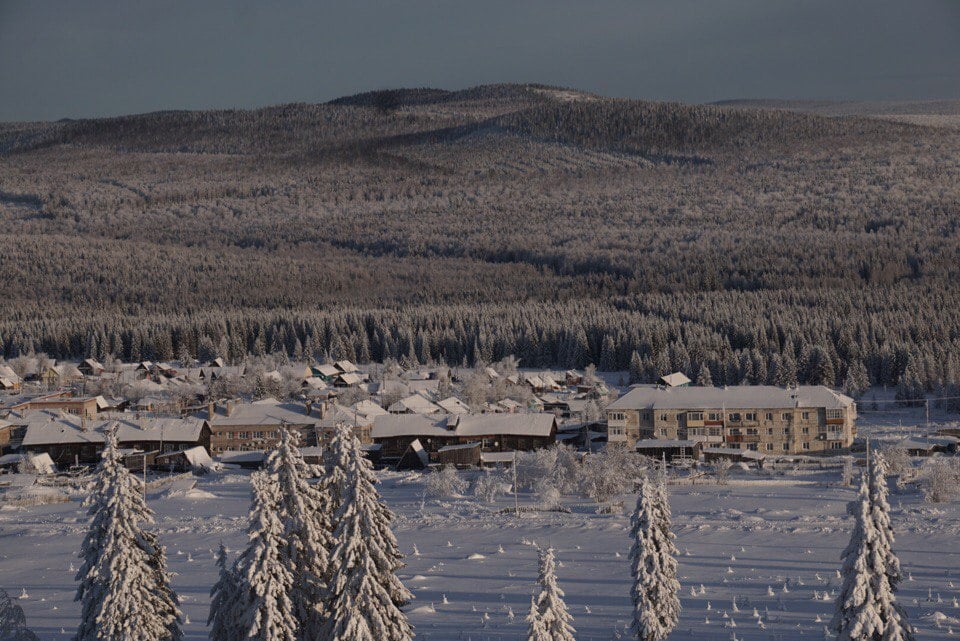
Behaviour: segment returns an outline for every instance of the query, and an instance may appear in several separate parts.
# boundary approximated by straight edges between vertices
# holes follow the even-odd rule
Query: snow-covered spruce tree
[[[573,618],[569,613],[563,600],[564,593],[557,584],[555,556],[553,548],[539,551],[539,570],[538,583],[541,591],[532,599],[530,613],[527,618],[529,624],[527,641],[575,641],[575,630],[572,624]]]
[[[329,503],[327,507],[329,514],[336,514],[342,503],[342,493],[346,483],[346,471],[349,464],[350,449],[354,438],[352,431],[348,426],[340,424],[334,430],[324,460],[325,473],[321,477],[320,483]]]
[[[884,543],[871,514],[870,482],[868,473],[863,475],[857,499],[848,504],[848,511],[854,518],[854,527],[849,544],[842,554],[842,582],[841,591],[835,603],[835,613],[830,626],[837,634],[838,641],[912,641],[913,635],[905,613],[896,602],[887,574],[883,549]]]
[[[312,485],[306,480],[311,471],[303,459],[294,434],[285,428],[280,431],[278,447],[268,456],[267,469],[270,476],[278,480],[280,501],[279,515],[284,525],[284,537],[288,548],[282,559],[293,579],[290,594],[294,615],[298,623],[298,633],[301,639],[316,639],[322,632],[324,599],[329,556],[333,542],[330,523],[328,485],[324,484]]]
[[[179,603],[169,584],[170,577],[165,566],[164,551],[154,534],[143,529],[144,524],[153,524],[152,512],[144,501],[142,481],[123,466],[115,431],[111,430],[105,434],[105,446],[87,506],[92,519],[90,527],[81,547],[82,563],[77,575],[80,585],[75,599],[81,602],[81,620],[75,641],[177,641],[181,639]]]
[[[331,553],[327,609],[329,615],[325,639],[329,641],[408,641],[413,637],[412,628],[400,607],[413,598],[396,575],[396,571],[402,567],[402,558],[390,526],[394,516],[381,500],[375,486],[376,481],[370,462],[363,456],[358,443],[350,432],[339,435],[344,454],[345,478],[340,494],[342,502],[334,518],[335,528],[334,533],[335,545]]]
[[[285,529],[280,517],[281,500],[279,483],[276,477],[268,472],[257,472],[252,475],[253,494],[247,547],[240,556],[238,562],[238,574],[240,578],[240,588],[237,602],[238,622],[241,638],[260,641],[295,641],[297,637],[297,623],[290,598],[293,578],[286,561],[288,546],[284,537]]]
[[[0,641],[39,641],[37,636],[26,626],[26,618],[22,608],[14,602],[5,590],[0,589]]]
[[[888,488],[887,479],[888,473],[888,464],[883,454],[879,451],[874,451],[869,467],[870,514],[878,534],[879,550],[883,560],[886,574],[891,588],[895,592],[902,578],[899,560],[893,550],[895,538],[889,515]]]
[[[238,620],[238,601],[240,594],[240,578],[237,573],[236,567],[230,564],[226,549],[221,541],[217,553],[216,562],[219,572],[218,581],[212,588],[210,592],[211,600],[207,624],[210,629],[209,635],[210,641],[233,641],[242,638]]]
[[[665,485],[655,486],[644,476],[639,489],[636,509],[631,519],[631,535],[633,542],[630,554],[633,583],[631,595],[634,606],[632,633],[641,641],[660,641],[668,636],[678,622],[681,608],[679,598],[680,585],[677,579],[677,550],[673,542],[674,535],[671,530],[671,515]]]

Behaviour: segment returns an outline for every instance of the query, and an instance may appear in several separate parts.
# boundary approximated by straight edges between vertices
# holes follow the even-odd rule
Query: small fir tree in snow
[[[238,572],[240,579],[237,615],[242,638],[261,641],[294,641],[297,637],[297,625],[290,596],[294,578],[287,566],[288,545],[284,537],[285,528],[280,516],[280,487],[276,477],[267,472],[258,472],[252,475],[253,493],[248,540],[248,545],[238,560]]]
[[[677,579],[677,549],[673,542],[675,536],[671,530],[671,515],[665,485],[654,486],[645,476],[640,485],[636,509],[631,519],[631,535],[633,542],[630,554],[633,580],[631,595],[634,606],[632,633],[641,641],[660,641],[668,636],[677,624],[680,613],[679,589],[680,585]]]
[[[539,570],[538,583],[540,587],[540,593],[532,598],[530,613],[527,618],[529,624],[527,641],[575,641],[575,630],[572,624],[573,618],[569,613],[563,599],[564,595],[556,581],[556,565],[553,547],[539,552]]]
[[[848,511],[854,518],[854,527],[849,544],[842,554],[842,584],[840,593],[836,600],[835,613],[830,626],[837,635],[838,641],[912,641],[913,635],[905,613],[897,603],[888,577],[884,535],[879,532],[872,513],[869,471],[862,477],[858,498],[849,504]]]
[[[5,590],[0,589],[0,641],[38,641],[38,637],[27,628],[25,615],[22,608],[16,604]]]
[[[114,429],[105,434],[105,445],[91,494],[86,503],[93,520],[81,547],[82,564],[77,574],[80,585],[75,599],[81,602],[81,622],[75,637],[75,641],[177,641],[181,639],[179,603],[169,584],[170,576],[165,567],[165,555],[154,534],[143,529],[143,525],[153,523],[152,511],[145,504],[142,481],[130,473],[123,465]]]
[[[280,432],[279,445],[267,459],[267,469],[271,477],[277,479],[280,495],[279,516],[285,526],[284,535],[288,548],[282,558],[293,579],[290,595],[294,615],[297,620],[300,639],[314,639],[322,632],[323,606],[330,549],[333,543],[330,522],[328,484],[311,485],[307,480],[310,469],[303,459],[294,434],[284,427]]]
[[[217,582],[210,591],[211,600],[207,624],[210,629],[209,635],[210,641],[234,641],[242,637],[238,619],[238,602],[240,594],[240,578],[237,573],[236,567],[230,565],[226,549],[221,541],[217,553],[216,562],[219,572],[219,577]]]
[[[412,628],[400,607],[412,598],[395,573],[402,567],[402,558],[390,526],[394,516],[381,500],[375,486],[376,481],[370,462],[364,457],[356,440],[346,428],[340,428],[339,438],[342,458],[344,482],[339,492],[342,502],[335,516],[334,545],[330,558],[330,569],[327,631],[325,637],[326,641],[409,641],[413,636]]]

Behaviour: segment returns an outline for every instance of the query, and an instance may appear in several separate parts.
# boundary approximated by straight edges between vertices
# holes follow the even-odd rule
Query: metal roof
[[[853,399],[823,386],[803,386],[788,388],[770,386],[682,387],[636,386],[622,397],[607,406],[607,410],[668,409],[672,410],[743,409],[783,409],[806,408],[845,409],[854,403]]]

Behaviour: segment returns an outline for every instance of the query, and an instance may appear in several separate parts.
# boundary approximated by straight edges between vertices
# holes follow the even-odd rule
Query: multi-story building
[[[768,386],[702,387],[667,387],[650,385],[637,386],[606,408],[609,444],[620,443],[632,448],[641,439],[690,439],[717,446],[758,451],[770,454],[801,454],[850,448],[856,435],[856,404],[852,399],[823,386],[774,387]]]

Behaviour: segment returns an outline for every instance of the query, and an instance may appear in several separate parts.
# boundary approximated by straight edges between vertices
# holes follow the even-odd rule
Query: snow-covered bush
[[[434,498],[444,498],[461,495],[465,492],[468,486],[468,482],[458,473],[455,467],[451,466],[446,466],[442,470],[427,475],[425,485],[425,491],[426,495]]]
[[[642,475],[644,459],[625,448],[614,446],[608,446],[600,453],[587,456],[581,468],[582,487],[585,494],[598,503],[603,503],[624,492],[631,487],[633,480]]]
[[[887,468],[890,474],[901,477],[912,470],[912,460],[908,452],[905,448],[897,446],[890,446],[882,450],[883,455],[887,463]]]
[[[499,471],[486,470],[477,476],[473,483],[472,492],[475,497],[487,503],[493,503],[498,497],[504,493],[505,486],[507,483]]]
[[[924,486],[924,493],[926,500],[932,503],[937,503],[949,501],[960,493],[960,459],[950,459],[938,457],[926,462],[923,470],[925,479]]]

